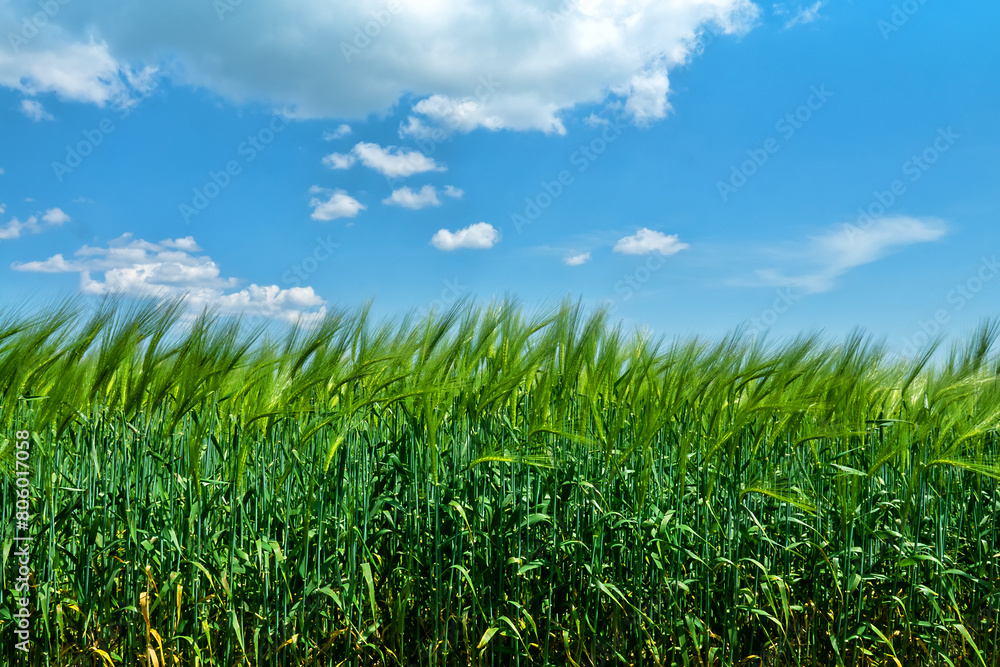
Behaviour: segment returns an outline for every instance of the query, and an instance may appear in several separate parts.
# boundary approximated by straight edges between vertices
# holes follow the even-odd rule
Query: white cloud
[[[243,4],[219,21],[204,0],[177,0],[138,7],[111,0],[90,0],[85,10],[66,5],[19,55],[0,54],[0,84],[30,93],[52,90],[69,99],[106,103],[133,86],[125,72],[149,63],[174,83],[204,87],[232,102],[263,101],[300,118],[365,118],[374,113],[385,113],[409,96],[418,101],[415,118],[460,131],[477,128],[563,132],[565,114],[580,106],[605,103],[625,86],[635,122],[647,122],[666,112],[665,74],[697,53],[701,36],[712,26],[720,33],[743,33],[754,24],[759,8],[750,0],[576,0],[548,3],[549,11],[533,0],[439,0],[404,3],[395,15],[380,1],[331,3],[326,0],[276,0],[267,3]],[[19,30],[19,17],[38,11],[34,0],[9,0],[6,12],[0,11],[0,33]],[[364,35],[378,12],[384,20],[376,35]],[[500,85],[482,84],[493,73]],[[361,38],[369,41],[360,51],[353,42]]]
[[[404,149],[393,146],[383,147],[374,143],[360,142],[353,147],[350,154],[333,153],[324,157],[322,161],[324,165],[332,169],[348,169],[359,161],[365,166],[389,178],[402,178],[421,173],[446,171],[445,167],[420,151]]]
[[[323,134],[323,139],[326,141],[332,141],[349,135],[352,131],[351,125],[341,124],[332,132],[326,130]]]
[[[400,206],[416,210],[429,206],[440,206],[441,202],[438,198],[436,190],[432,185],[425,185],[418,191],[414,191],[410,188],[405,186],[392,192],[391,196],[383,200],[383,204]]]
[[[470,97],[454,98],[443,95],[434,95],[418,102],[413,108],[414,112],[433,122],[429,127],[419,116],[410,116],[406,125],[401,128],[400,133],[418,138],[432,138],[435,132],[448,131],[468,132],[481,127],[493,131],[504,129],[541,129],[545,132],[563,134],[566,130],[554,112],[558,110],[551,106],[516,108],[507,109],[507,113],[502,113],[495,103],[491,105],[484,101]]]
[[[440,206],[441,202],[438,196],[438,192],[434,186],[426,185],[416,191],[407,186],[394,190],[390,197],[383,200],[383,204],[400,206],[416,210],[429,206]],[[440,194],[449,197],[458,199],[464,196],[464,191],[451,185],[446,185]]]
[[[45,110],[43,105],[35,99],[23,99],[21,105],[20,110],[28,118],[36,122],[44,120],[54,120],[53,116]]]
[[[107,248],[84,246],[68,261],[60,253],[42,261],[12,264],[12,269],[25,272],[55,273],[79,273],[81,293],[97,295],[121,293],[142,297],[165,298],[184,297],[191,310],[196,312],[206,308],[216,308],[223,312],[255,315],[292,322],[312,323],[325,316],[325,302],[309,287],[282,289],[276,285],[262,286],[253,284],[239,290],[237,278],[223,278],[218,265],[207,256],[193,254],[201,251],[192,237],[150,243],[126,234],[108,243]]]
[[[357,159],[352,155],[346,154],[334,153],[324,157],[322,163],[326,166],[332,169],[347,169],[354,165]]]
[[[41,228],[38,224],[38,220],[36,216],[30,216],[27,220],[22,222],[18,218],[14,218],[5,225],[0,226],[0,240],[12,240],[20,238],[24,234],[33,234],[41,232]]]
[[[569,256],[564,259],[564,263],[570,266],[578,266],[587,263],[591,258],[591,253],[589,252]]]
[[[756,272],[760,283],[772,286],[795,286],[807,293],[828,291],[834,287],[837,278],[854,268],[876,261],[905,246],[936,241],[947,234],[947,226],[943,221],[931,218],[921,219],[906,217],[876,219],[866,230],[853,225],[842,225],[834,231],[810,239],[808,243],[782,252],[791,265],[804,265],[804,270],[789,274],[785,270],[769,269]]]
[[[480,222],[459,230],[453,233],[446,229],[439,230],[432,238],[431,244],[441,250],[450,251],[462,248],[481,249],[490,249],[500,240],[500,234],[493,226],[485,222]]]
[[[50,40],[47,44],[39,37],[26,48],[13,51],[6,49],[0,50],[0,86],[14,89],[30,96],[53,92],[63,99],[93,104],[102,107],[108,104],[118,107],[127,107],[133,104],[136,97],[147,94],[155,85],[156,66],[133,68],[116,60],[111,54],[107,43],[94,41]],[[45,33],[65,38],[64,33],[54,26]],[[5,26],[0,15],[0,28]]]
[[[314,185],[310,190],[311,194],[320,195],[310,200],[309,204],[314,210],[310,218],[321,221],[328,221],[340,218],[352,218],[367,207],[341,189],[331,190]]]
[[[171,240],[171,239],[164,240],[159,243],[164,247],[181,250],[188,252],[198,252],[202,250],[197,244],[192,236],[185,237]]]
[[[624,109],[626,116],[630,117],[636,125],[644,127],[665,117],[671,108],[667,100],[669,89],[669,82],[665,68],[658,67],[636,74],[630,80],[628,86],[618,90],[627,97]]]
[[[16,218],[4,225],[0,226],[0,240],[15,240],[27,234],[36,234],[41,232],[45,226],[59,226],[70,221],[70,217],[57,207],[44,212],[41,219],[44,225],[39,224],[39,219],[37,215],[33,215],[23,221]],[[5,206],[0,205],[0,214],[5,213]]]
[[[687,243],[680,242],[677,235],[668,235],[646,228],[642,228],[635,235],[624,237],[617,242],[612,250],[624,254],[648,254],[654,252],[658,252],[664,255],[672,255],[690,247]]]
[[[422,173],[435,171],[442,172],[447,169],[431,158],[418,151],[397,148],[394,146],[382,147],[374,143],[359,142],[352,151],[361,163],[383,175],[390,178],[400,178]]]
[[[584,124],[591,128],[602,127],[610,125],[610,121],[606,118],[601,117],[592,112],[583,120]]]
[[[784,29],[789,29],[798,25],[803,25],[811,23],[821,18],[819,11],[826,4],[826,0],[819,0],[812,5],[804,8],[799,7],[797,11],[793,14],[786,8],[780,5],[775,5],[775,13],[780,16],[791,15],[786,21],[784,25]]]
[[[66,213],[59,208],[53,208],[46,211],[42,218],[47,223],[58,226],[70,221],[71,219]]]

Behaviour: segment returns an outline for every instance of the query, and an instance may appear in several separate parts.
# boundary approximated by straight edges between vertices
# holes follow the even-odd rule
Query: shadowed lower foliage
[[[734,335],[720,341],[660,342],[610,326],[605,316],[570,305],[529,316],[511,302],[375,323],[366,310],[334,312],[317,328],[275,333],[208,316],[188,320],[179,304],[139,305],[108,301],[92,312],[72,303],[32,315],[13,311],[0,316],[0,452],[4,599],[0,603],[0,639],[7,664],[54,665],[688,665],[989,665],[1000,665],[1000,573],[998,569],[1000,362],[992,349],[999,328],[991,322],[948,355],[901,362],[860,333],[834,345],[812,336],[772,346]],[[14,652],[15,431],[30,430],[32,647],[27,657]]]

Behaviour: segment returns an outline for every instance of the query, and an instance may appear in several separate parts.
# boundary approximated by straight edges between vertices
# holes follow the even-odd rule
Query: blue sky
[[[315,319],[331,308],[373,301],[383,316],[446,305],[458,298],[515,295],[529,308],[570,297],[611,307],[614,318],[668,336],[718,336],[738,326],[776,338],[820,329],[838,337],[859,325],[905,352],[926,340],[923,331],[960,336],[997,311],[1000,289],[998,249],[1000,52],[992,27],[1000,21],[1000,5],[965,1],[753,3],[746,0],[487,2],[472,0],[247,3],[224,0],[164,4],[0,1],[0,250],[4,303],[40,302],[75,294],[188,295],[192,309],[210,307],[283,321]]]

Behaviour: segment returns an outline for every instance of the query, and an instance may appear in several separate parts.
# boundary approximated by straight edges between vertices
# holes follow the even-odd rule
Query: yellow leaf
[[[147,634],[149,631],[151,626],[149,618],[148,599],[148,592],[140,592],[139,599],[140,608],[146,627]]]
[[[481,640],[476,648],[480,649],[486,646],[499,629],[498,627],[490,627],[484,634]]]
[[[111,667],[115,667],[115,666],[109,654],[102,650],[92,646],[91,651],[97,654],[103,659],[106,664]]]
[[[156,640],[158,645],[160,657],[160,662],[165,665],[166,662],[163,658],[163,643],[162,639],[159,634],[155,629],[150,629],[150,632]]]

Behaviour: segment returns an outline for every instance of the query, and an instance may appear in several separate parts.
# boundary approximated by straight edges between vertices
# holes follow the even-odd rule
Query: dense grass
[[[3,589],[12,589],[14,432],[33,432],[32,593],[36,606],[30,664],[373,665],[1000,665],[1000,572],[998,566],[1000,363],[991,348],[999,329],[990,323],[939,361],[898,361],[860,334],[834,345],[812,337],[767,347],[736,335],[721,341],[661,343],[611,327],[604,317],[569,305],[531,317],[510,302],[397,322],[373,323],[365,311],[333,313],[320,327],[278,337],[210,317],[184,322],[178,305],[160,309],[107,302],[95,315],[70,305],[33,316],[12,312],[0,318]],[[14,660],[10,593],[0,602],[0,639],[7,662]]]

